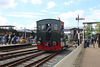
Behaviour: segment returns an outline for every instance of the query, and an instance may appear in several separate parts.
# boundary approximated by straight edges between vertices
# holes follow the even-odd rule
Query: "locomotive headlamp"
[[[53,41],[53,45],[56,45],[57,44],[56,41]]]
[[[39,45],[42,43],[39,41],[36,43]]]

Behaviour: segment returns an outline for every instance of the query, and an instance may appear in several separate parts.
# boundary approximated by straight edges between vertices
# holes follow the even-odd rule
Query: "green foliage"
[[[91,27],[89,26],[91,25],[86,25],[85,34],[86,37],[90,37],[90,35],[92,31]]]
[[[100,22],[96,24],[95,29],[96,32],[100,32]]]

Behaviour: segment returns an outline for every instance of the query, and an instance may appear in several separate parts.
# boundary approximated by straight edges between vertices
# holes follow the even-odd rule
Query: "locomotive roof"
[[[62,22],[61,20],[53,19],[43,19],[36,22],[38,23],[42,23],[40,22],[45,23],[50,23],[48,22],[53,23],[55,23],[51,21],[56,21],[56,24],[58,22]],[[64,23],[65,22],[63,22],[63,23]]]

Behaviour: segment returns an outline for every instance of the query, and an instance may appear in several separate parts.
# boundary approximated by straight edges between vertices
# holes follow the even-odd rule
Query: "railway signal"
[[[81,20],[85,20],[85,18],[76,18],[76,20],[79,20],[77,21]]]
[[[78,47],[80,44],[80,37],[79,26],[79,20],[85,20],[85,18],[79,18],[79,14],[78,17],[75,19],[78,20]]]

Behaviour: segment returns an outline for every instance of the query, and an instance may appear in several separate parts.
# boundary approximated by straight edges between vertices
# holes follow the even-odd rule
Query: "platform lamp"
[[[25,37],[26,40],[26,27],[24,27]]]
[[[85,40],[85,25],[84,23],[83,32],[83,44]]]

